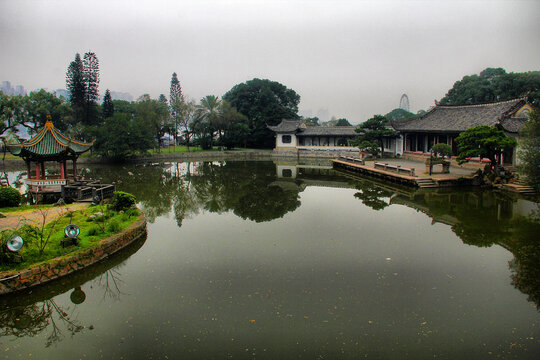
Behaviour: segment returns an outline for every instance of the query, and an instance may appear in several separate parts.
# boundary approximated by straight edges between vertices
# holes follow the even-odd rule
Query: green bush
[[[93,226],[87,230],[87,235],[90,236],[94,236],[100,233],[100,231],[99,227],[95,226]]]
[[[18,190],[8,186],[2,186],[0,189],[0,207],[15,207],[19,205],[21,201],[22,196]]]
[[[136,204],[136,200],[135,196],[129,193],[118,191],[116,191],[113,196],[111,200],[110,204],[113,209],[117,211],[122,211],[127,210],[131,208]]]
[[[443,158],[446,157],[451,157],[452,153],[452,149],[450,145],[442,143],[438,143],[438,144],[433,145],[432,150],[435,155],[435,156],[439,156]]]
[[[113,218],[107,226],[106,230],[109,232],[115,233],[120,231],[121,230],[119,221]]]

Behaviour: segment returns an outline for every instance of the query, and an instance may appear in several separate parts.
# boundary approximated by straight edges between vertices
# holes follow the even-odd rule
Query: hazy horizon
[[[108,89],[130,93],[135,99],[146,92],[156,99],[162,93],[168,96],[171,74],[177,72],[185,95],[197,100],[206,95],[221,96],[235,85],[256,78],[276,80],[301,95],[300,112],[314,116],[325,108],[328,116],[344,117],[357,124],[376,114],[388,112],[398,107],[401,95],[407,92],[413,112],[430,107],[464,76],[478,73],[488,67],[503,67],[509,72],[540,71],[540,3],[536,1],[204,1],[96,1],[90,2],[26,0],[0,0],[0,44],[3,50],[0,60],[0,79],[23,85],[28,90],[65,88],[65,72],[76,53],[95,52],[100,62],[100,93]]]

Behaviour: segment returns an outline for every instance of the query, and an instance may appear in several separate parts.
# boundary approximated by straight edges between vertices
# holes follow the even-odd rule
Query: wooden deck
[[[434,188],[451,186],[455,186],[459,183],[461,185],[472,185],[472,177],[465,177],[461,174],[448,174],[418,175],[412,176],[401,172],[382,169],[379,165],[376,169],[374,163],[362,164],[343,159],[334,159],[332,162],[334,168],[341,169],[350,172],[367,175],[384,179],[390,181],[416,187],[425,188]],[[398,166],[388,166],[389,169],[394,169]],[[422,162],[420,168],[425,167]],[[420,172],[416,169],[416,175]]]

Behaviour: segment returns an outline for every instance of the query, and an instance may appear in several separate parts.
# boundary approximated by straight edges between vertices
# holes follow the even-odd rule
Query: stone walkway
[[[466,176],[470,175],[477,170],[453,165],[450,166],[450,174],[444,174],[440,173],[441,165],[437,165],[433,167],[434,171],[431,176],[426,173],[426,167],[424,162],[415,161],[406,159],[384,158],[386,159],[377,159],[377,163],[378,162],[386,163],[394,165],[400,165],[405,168],[415,168],[415,174],[419,177],[430,177],[435,179],[444,178],[450,178]],[[373,167],[373,161],[366,161],[367,166]]]
[[[33,223],[35,225],[41,224],[43,220],[42,212],[46,212],[47,215],[46,220],[47,223],[69,211],[82,210],[89,206],[89,203],[76,203],[68,205],[42,209],[38,209],[34,210],[32,209],[7,213],[5,218],[0,218],[0,230],[9,229],[14,229],[21,225],[25,221]]]

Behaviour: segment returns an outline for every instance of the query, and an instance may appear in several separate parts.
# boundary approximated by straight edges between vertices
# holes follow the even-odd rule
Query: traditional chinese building
[[[329,127],[319,126],[307,126],[303,120],[288,120],[284,119],[276,126],[268,126],[268,128],[276,133],[276,140],[275,151],[316,151],[359,152],[358,148],[350,145],[349,141],[358,135],[355,131],[355,127],[351,126],[333,126]]]
[[[409,120],[393,122],[387,126],[397,131],[400,136],[384,139],[383,143],[385,156],[393,156],[412,155],[429,156],[433,144],[444,143],[452,146],[453,156],[457,155],[457,145],[455,141],[459,134],[473,127],[484,125],[493,126],[503,130],[507,136],[515,137],[519,142],[519,129],[524,125],[528,118],[528,114],[533,110],[524,97],[511,100],[492,103],[473,105],[437,105],[421,117]],[[312,151],[331,156],[341,155],[345,151],[358,151],[356,147],[350,146],[349,141],[360,134],[355,132],[355,127],[326,127],[318,126],[312,127],[306,126],[302,120],[283,120],[278,126],[267,126],[276,133],[276,143],[274,151],[279,152],[289,152]],[[503,165],[517,165],[517,148],[505,150],[500,160]]]
[[[529,112],[533,110],[524,97],[507,101],[474,105],[437,105],[421,117],[402,122],[395,122],[391,125],[400,133],[401,138],[396,140],[402,142],[402,153],[424,154],[428,155],[432,146],[438,143],[445,143],[452,147],[453,155],[457,155],[457,145],[455,141],[459,134],[473,127],[484,125],[496,127],[504,131],[507,135],[515,138],[519,141],[519,130],[527,120]],[[516,148],[505,151],[502,163],[509,164],[516,164]]]
[[[23,158],[27,166],[27,178],[23,180],[26,185],[29,192],[33,194],[61,193],[63,186],[68,185],[69,181],[77,181],[77,160],[80,155],[87,151],[92,147],[93,143],[87,143],[76,141],[65,136],[55,128],[48,114],[45,127],[30,139],[18,144],[6,144],[6,148],[14,155]],[[60,174],[51,175],[47,174],[45,164],[48,162],[55,162],[59,164],[60,170]],[[72,164],[70,173],[68,167],[68,160]]]

